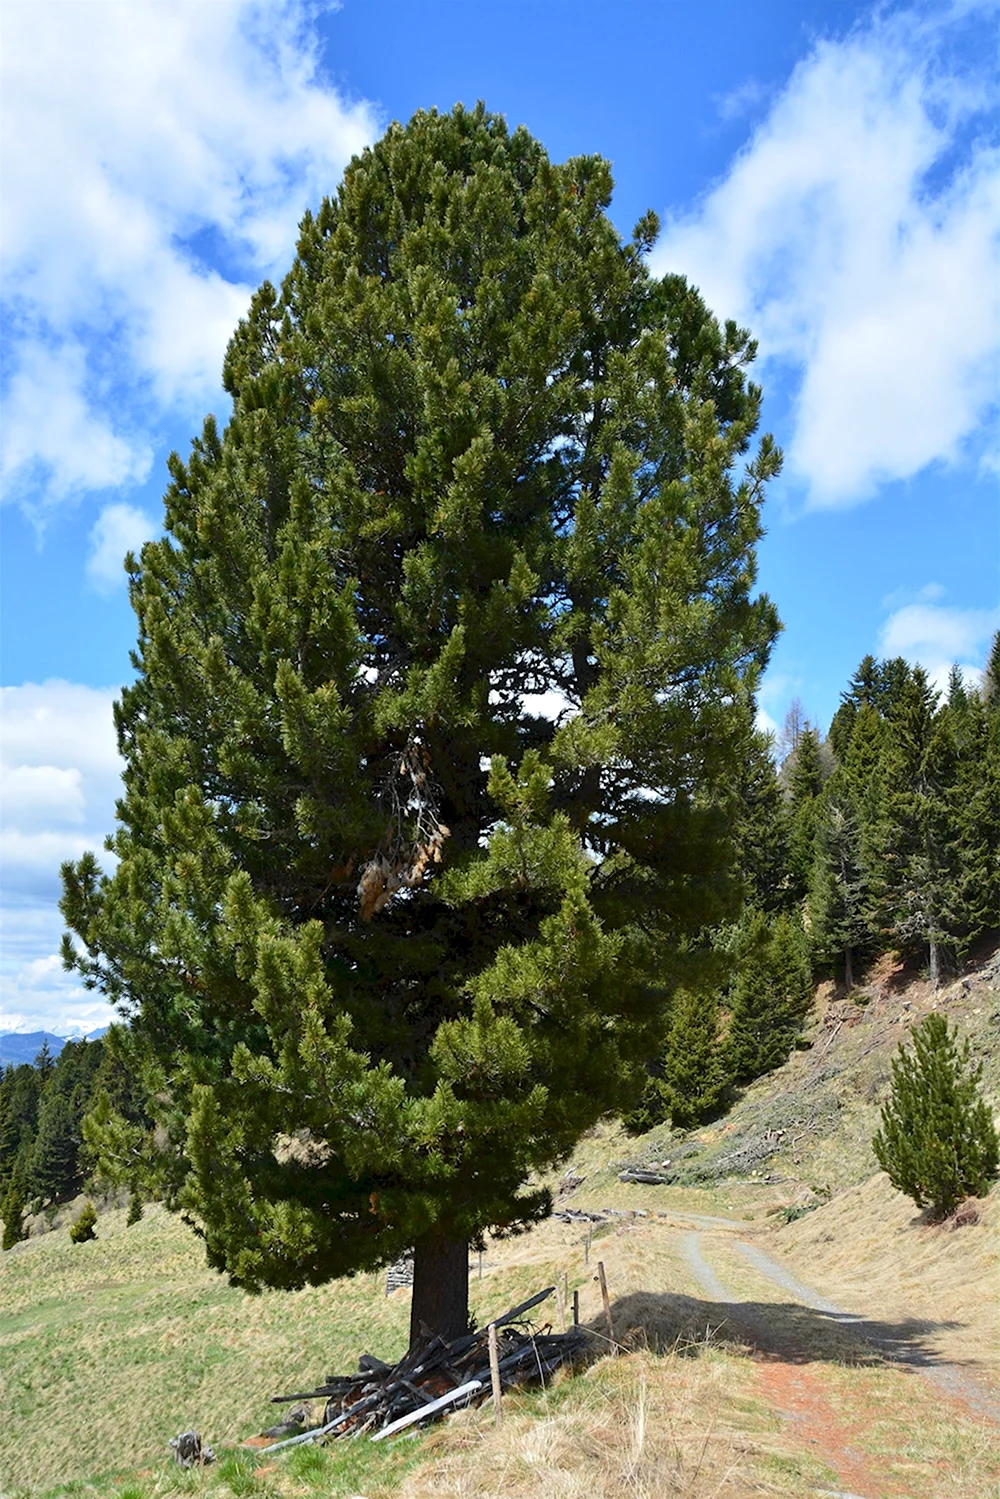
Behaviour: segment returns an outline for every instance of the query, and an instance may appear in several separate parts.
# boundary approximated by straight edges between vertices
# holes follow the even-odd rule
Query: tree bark
[[[468,1241],[429,1237],[415,1244],[413,1287],[410,1328],[410,1348],[426,1341],[429,1335],[438,1334],[449,1341],[468,1332],[469,1310],[468,1283]]]
[[[849,992],[853,989],[854,981],[852,954],[852,948],[849,946],[845,948],[844,956],[845,962],[845,988]]]
[[[929,956],[930,980],[933,993],[938,991],[940,981],[940,959],[939,944],[932,938],[929,943]]]

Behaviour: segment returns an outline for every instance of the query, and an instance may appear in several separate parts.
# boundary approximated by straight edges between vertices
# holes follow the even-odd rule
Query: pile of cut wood
[[[438,1335],[410,1350],[396,1365],[389,1365],[367,1353],[361,1357],[357,1374],[330,1377],[315,1390],[271,1397],[273,1403],[326,1399],[321,1424],[269,1447],[269,1451],[319,1438],[369,1434],[374,1441],[451,1409],[480,1401],[492,1393],[489,1327],[448,1342]],[[496,1330],[497,1370],[501,1389],[536,1383],[547,1384],[558,1367],[581,1360],[590,1336],[580,1325],[561,1333],[551,1331],[551,1324],[536,1329],[525,1315],[555,1292],[550,1287],[491,1321]]]

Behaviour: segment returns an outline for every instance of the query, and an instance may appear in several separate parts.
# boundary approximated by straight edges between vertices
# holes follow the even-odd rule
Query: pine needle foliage
[[[70,1228],[70,1240],[75,1244],[87,1242],[97,1238],[96,1230],[97,1214],[93,1202],[88,1199],[80,1211]]]
[[[787,1060],[799,1035],[812,996],[811,973],[805,932],[797,915],[783,911],[770,920],[761,912],[749,911],[738,935],[737,969],[730,997],[730,1017],[726,1051],[731,1076],[745,1082],[770,1072]]]
[[[891,1094],[882,1109],[880,1127],[873,1140],[874,1154],[894,1186],[937,1219],[947,1216],[964,1197],[986,1195],[1000,1162],[1000,1144],[990,1110],[978,1090],[983,1065],[972,1061],[968,1039],[960,1045],[944,1016],[933,1012],[912,1032],[912,1048],[902,1047],[892,1062]]]
[[[28,1236],[24,1221],[26,1206],[26,1197],[23,1167],[16,1165],[10,1177],[3,1197],[0,1201],[0,1216],[3,1220],[2,1250],[7,1251]]]
[[[721,328],[682,277],[655,278],[646,265],[651,218],[624,244],[608,218],[609,166],[594,156],[553,164],[537,141],[480,108],[418,114],[352,162],[337,193],[303,221],[296,260],[280,291],[265,282],[230,344],[223,373],[234,411],[224,433],[208,418],[187,462],[172,458],[165,536],[130,561],[137,672],[115,715],[126,772],[110,877],[90,854],[64,870],[63,914],[79,940],[64,955],[128,1017],[157,1113],[155,1141],[213,1263],[245,1287],[296,1287],[386,1263],[413,1244],[459,1241],[534,1221],[549,1203],[526,1179],[566,1155],[583,1129],[633,1096],[638,1071],[661,1043],[670,994],[701,971],[707,928],[736,914],[730,835],[738,757],[750,728],[752,691],[778,625],[770,601],[753,595],[760,501],[780,458],[768,437],[750,454],[761,394],[744,373],[755,346],[733,323]]]

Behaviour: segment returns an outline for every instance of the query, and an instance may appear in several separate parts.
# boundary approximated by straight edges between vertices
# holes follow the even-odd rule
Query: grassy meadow
[[[283,1415],[269,1396],[311,1389],[329,1374],[351,1371],[364,1351],[394,1360],[407,1343],[409,1292],[385,1295],[382,1273],[305,1291],[248,1296],[205,1267],[201,1244],[184,1224],[156,1205],[130,1228],[123,1208],[101,1213],[96,1241],[73,1246],[65,1226],[33,1236],[0,1257],[0,1499],[164,1499],[185,1493],[204,1499],[535,1499],[734,1499],[838,1493],[873,1499],[1000,1499],[1000,1428],[914,1368],[892,1364],[833,1319],[796,1303],[742,1254],[739,1241],[751,1241],[821,1295],[882,1326],[929,1367],[947,1364],[1000,1403],[1000,1185],[965,1227],[929,1226],[874,1168],[869,1143],[892,1052],[913,1021],[935,1004],[946,1003],[982,1055],[996,1051],[1000,1000],[996,962],[970,985],[932,997],[924,984],[894,985],[891,974],[858,1004],[821,992],[806,1043],[777,1074],[754,1085],[726,1118],[681,1140],[666,1127],[636,1141],[608,1122],[580,1142],[567,1169],[576,1179],[559,1200],[575,1208],[641,1209],[646,1213],[593,1226],[551,1219],[520,1239],[493,1244],[470,1266],[472,1308],[480,1324],[549,1283],[580,1293],[582,1318],[595,1330],[589,1367],[547,1389],[505,1397],[503,1426],[495,1430],[490,1403],[378,1445],[361,1438],[274,1454],[241,1445]],[[761,1135],[782,1131],[768,1160],[738,1176],[713,1175],[715,1160]],[[168,1439],[194,1427],[219,1459],[203,1470],[184,1472],[171,1460]],[[638,1186],[617,1180],[623,1164],[676,1158],[684,1169],[671,1186]],[[594,1271],[604,1262],[613,1305],[614,1347],[606,1341]],[[712,1300],[699,1282],[692,1239],[731,1299]],[[568,1300],[551,1297],[539,1314],[559,1327]],[[997,1098],[996,1060],[991,1055],[986,1085]]]

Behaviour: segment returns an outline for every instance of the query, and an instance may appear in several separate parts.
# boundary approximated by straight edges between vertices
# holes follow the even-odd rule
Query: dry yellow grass
[[[427,1442],[428,1461],[404,1479],[399,1499],[536,1499],[540,1493],[555,1499],[741,1499],[749,1495],[800,1495],[834,1479],[831,1471],[805,1454],[794,1458],[779,1450],[778,1421],[753,1394],[754,1369],[744,1360],[707,1350],[699,1359],[638,1353],[625,1358],[601,1360],[581,1378],[568,1381],[545,1396],[506,1402],[504,1424],[496,1431],[489,1408],[468,1413],[445,1426]]]
[[[908,1198],[894,1190],[881,1172],[860,1186],[845,1190],[818,1211],[765,1236],[802,1278],[848,1309],[883,1320],[924,1319],[928,1325],[924,1336],[929,1346],[950,1362],[974,1364],[979,1375],[1000,1391],[1000,1186],[978,1205],[979,1222],[954,1229],[944,1225],[927,1226]]]

